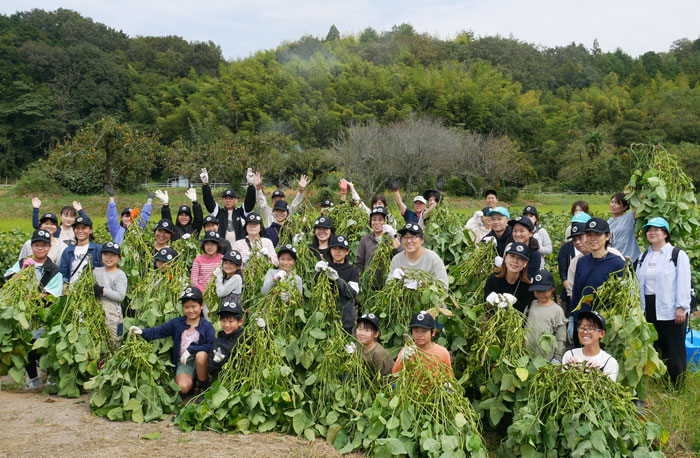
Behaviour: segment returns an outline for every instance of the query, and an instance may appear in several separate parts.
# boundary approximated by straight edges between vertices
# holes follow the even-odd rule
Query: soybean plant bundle
[[[190,269],[196,256],[201,253],[200,241],[193,237],[188,238],[181,238],[172,243],[172,248],[176,250],[178,254],[178,261],[184,263],[188,270]]]
[[[611,275],[606,282],[596,290],[594,308],[606,318],[606,334],[602,341],[606,351],[616,358],[620,367],[617,382],[623,385],[637,390],[638,397],[644,399],[647,388],[646,378],[651,377],[658,377],[667,371],[653,344],[659,336],[652,325],[648,323],[642,310],[639,287],[631,266],[627,266],[623,271],[622,276]]]
[[[133,223],[126,228],[121,246],[122,259],[120,263],[120,268],[126,273],[129,285],[134,285],[140,281],[153,266],[153,260],[152,256],[153,246],[153,228],[151,224],[142,229],[137,223]]]
[[[167,366],[171,364],[158,358],[151,344],[138,336],[129,333],[119,349],[96,376],[84,384],[84,389],[93,391],[90,400],[90,408],[96,414],[116,421],[131,420],[137,423],[155,421],[165,418],[174,411],[179,401],[179,387],[172,378],[172,372]]]
[[[448,265],[460,262],[464,256],[466,250],[473,245],[472,238],[469,231],[464,228],[457,213],[447,199],[443,196],[441,200],[425,222],[425,246],[438,254],[447,266]]]
[[[629,183],[625,188],[625,197],[635,210],[635,215],[637,219],[636,230],[641,230],[642,226],[652,217],[662,216],[669,222],[671,230],[671,239],[676,240],[690,240],[700,224],[700,217],[696,208],[695,188],[676,156],[668,152],[660,145],[651,145],[633,144],[629,149],[635,156],[637,162]]]
[[[17,255],[26,241],[31,237],[31,233],[27,233],[18,227],[11,230],[0,232],[0,272],[4,272],[17,262]],[[0,286],[5,282],[5,278],[0,276]]]
[[[39,315],[41,303],[34,267],[30,266],[15,274],[0,290],[0,375],[10,374],[15,381],[19,383],[23,379],[29,351],[32,347],[33,329],[38,329],[42,320]]]
[[[639,417],[630,391],[612,380],[600,370],[587,368],[581,365],[565,366],[547,364],[539,369],[531,382],[527,404],[516,412],[512,423],[508,428],[508,435],[503,447],[509,456],[549,457],[594,456],[601,457],[664,457],[655,444],[662,432],[662,428],[654,423],[646,422]]]
[[[203,293],[203,298],[205,306],[208,308],[209,316],[209,321],[213,323],[218,319],[217,311],[220,309],[221,304],[221,300],[216,293],[216,277],[212,276],[205,289]]]
[[[318,259],[303,239],[301,242],[295,245],[297,252],[297,261],[295,266],[295,270],[302,279],[302,282],[304,286],[304,293],[306,297],[311,297],[311,292],[310,288],[314,281],[315,271],[314,267],[318,260]]]
[[[408,332],[408,325],[412,316],[420,311],[436,306],[441,306],[448,296],[443,284],[436,280],[434,276],[424,271],[412,269],[407,269],[402,280],[392,279],[380,290],[376,292],[367,299],[366,303],[369,310],[380,318],[382,325],[382,331],[379,338],[382,344],[390,351],[403,345],[403,335]],[[412,282],[417,285],[416,289],[405,287]]]
[[[346,203],[334,207],[329,211],[328,215],[333,222],[335,233],[346,237],[351,246],[351,251],[356,252],[357,248],[357,244],[367,231],[369,224],[369,216],[364,208]]]
[[[315,221],[313,207],[312,209],[305,199],[304,201],[287,220],[282,226],[279,232],[279,241],[278,246],[286,244],[293,244],[295,235],[301,235],[309,233],[313,231],[312,226],[313,221]]]
[[[265,276],[268,270],[274,267],[268,257],[262,254],[259,244],[254,244],[247,263],[243,272],[244,283],[243,294],[244,309],[260,295]]]
[[[272,330],[275,335],[284,338],[297,335],[306,319],[306,312],[303,308],[303,295],[298,290],[294,276],[291,274],[275,283],[270,291],[265,295],[256,300],[247,310],[249,317],[265,315],[268,328]]]
[[[389,269],[393,255],[393,247],[390,239],[387,235],[383,235],[373,255],[368,264],[366,264],[365,269],[360,276],[361,291],[368,293],[372,291],[382,288],[389,273]]]
[[[463,375],[460,380],[461,385],[474,388],[477,398],[474,402],[475,409],[482,415],[487,415],[490,424],[495,427],[499,424],[505,414],[515,410],[526,401],[527,395],[526,384],[530,371],[534,372],[535,366],[548,363],[542,358],[537,356],[533,361],[528,352],[526,342],[525,317],[511,306],[503,307],[495,307],[485,304],[476,311],[477,320],[473,325],[472,334],[468,336],[470,347]]]
[[[46,371],[53,386],[49,386],[46,390],[68,397],[78,397],[83,384],[97,373],[99,365],[109,358],[111,351],[111,337],[105,321],[103,307],[94,295],[94,279],[91,266],[89,262],[78,279],[71,287],[59,315],[54,317],[51,329],[36,341],[33,348],[43,353],[40,359],[40,367]]]
[[[242,432],[267,431],[276,430],[283,433],[290,431],[293,419],[299,413],[297,408],[304,394],[299,390],[292,370],[285,362],[270,330],[257,328],[252,318],[245,331],[247,336],[238,345],[220,372],[218,378],[204,394],[202,403],[191,402],[181,409],[174,421],[185,431],[198,430],[208,430]]]
[[[428,221],[432,224],[436,224],[439,228],[448,229],[446,228],[452,229],[456,227],[462,227],[463,225],[457,212],[447,197],[443,195],[439,202],[429,216]]]
[[[479,431],[478,417],[460,386],[448,370],[434,356],[418,351],[414,357],[403,363],[403,369],[395,380],[395,390],[387,389],[377,396],[372,406],[364,410],[362,418],[356,422],[357,434],[350,436],[343,429],[335,436],[334,445],[344,453],[361,446],[373,456],[407,455],[411,457],[427,456],[432,457],[448,456],[455,457],[486,457],[486,448]]]
[[[497,249],[495,244],[491,243],[477,243],[464,260],[459,263],[449,267],[449,275],[455,279],[452,288],[458,298],[462,298],[468,303],[476,305],[482,302],[486,280],[495,271],[494,262],[497,255]]]

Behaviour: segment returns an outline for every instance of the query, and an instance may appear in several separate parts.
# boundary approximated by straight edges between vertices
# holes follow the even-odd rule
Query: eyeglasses
[[[406,234],[401,237],[402,240],[412,241],[415,240],[419,238],[419,236],[414,234]]]
[[[592,333],[598,331],[602,331],[602,329],[595,328],[591,327],[580,327],[578,328],[579,332]]]

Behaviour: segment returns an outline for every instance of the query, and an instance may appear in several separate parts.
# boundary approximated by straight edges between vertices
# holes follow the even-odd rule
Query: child
[[[250,212],[245,218],[245,224],[243,228],[246,235],[243,239],[237,241],[233,244],[233,248],[239,252],[243,258],[243,268],[244,270],[250,256],[253,252],[253,247],[258,247],[260,254],[269,258],[270,262],[275,266],[279,265],[275,250],[271,240],[261,237],[262,227],[262,219],[260,215],[254,212]]]
[[[578,339],[583,347],[569,350],[565,353],[562,360],[564,364],[574,364],[578,362],[585,362],[588,366],[600,369],[614,381],[616,381],[619,369],[618,362],[608,353],[601,349],[600,340],[604,337],[606,325],[605,320],[599,313],[587,310],[579,312],[577,325]]]
[[[391,375],[394,362],[389,353],[377,341],[379,334],[379,318],[375,315],[370,313],[363,315],[357,319],[357,326],[355,334],[357,339],[360,344],[360,353],[373,371],[379,373],[383,376]]]
[[[219,224],[218,219],[210,215],[204,219],[203,224],[203,229],[205,232],[205,234],[210,231],[219,232]],[[222,252],[225,253],[231,251],[232,249],[231,243],[227,240],[222,238],[220,241],[220,245],[222,248]]]
[[[117,216],[117,208],[115,200],[115,190],[110,184],[103,187],[109,196],[109,200],[107,210],[107,226],[114,242],[119,244],[123,242],[124,234],[126,229],[133,221],[133,219],[138,217],[138,209],[134,214],[134,210],[130,207],[125,207],[119,216]],[[152,207],[152,200],[155,194],[148,192],[148,198],[141,211],[140,216],[139,224],[142,229],[147,225],[151,215]]]
[[[196,375],[200,392],[204,391],[208,386],[208,354],[212,348],[215,332],[211,323],[202,317],[203,303],[203,297],[201,291],[193,285],[185,289],[181,298],[184,316],[174,318],[162,325],[152,328],[141,329],[136,326],[130,327],[130,332],[142,336],[147,341],[169,337],[173,338],[173,346],[171,354],[171,361],[175,368],[175,382],[180,387],[182,396],[188,393],[193,389]]]
[[[329,217],[322,216],[314,221],[314,236],[312,242],[309,246],[311,252],[315,254],[320,261],[332,262],[332,258],[330,254],[329,241],[334,232],[334,228],[333,223]]]
[[[48,256],[53,238],[49,232],[41,229],[34,232],[31,239],[32,256],[20,260],[4,273],[5,278],[9,278],[23,269],[27,267],[33,266],[35,270],[41,299],[50,295],[57,297],[61,296],[63,283],[62,276],[58,267]],[[35,351],[33,350],[28,353],[28,362],[26,366],[26,370],[28,379],[25,389],[34,389],[42,386],[42,382],[37,370],[37,365],[39,358]],[[44,330],[40,328],[33,331],[33,339],[37,339],[43,334]]]
[[[181,205],[178,209],[177,217],[175,221],[174,233],[172,239],[174,241],[183,238],[188,238],[193,235],[197,237],[202,226],[203,214],[201,206],[197,201],[196,189],[190,187],[185,193],[192,203],[192,208],[186,205]],[[163,203],[161,210],[161,219],[173,220],[169,205],[169,197],[167,191],[163,192],[159,190],[154,193]]]
[[[121,302],[125,299],[128,283],[125,273],[118,268],[118,264],[121,258],[120,244],[111,241],[102,245],[101,254],[103,267],[98,267],[94,269],[93,274],[95,279],[94,290],[95,295],[101,303],[105,314],[105,320],[110,332],[113,344],[116,347],[120,341],[123,333],[123,317],[122,313]]]
[[[73,230],[76,240],[76,244],[68,247],[64,250],[61,259],[60,268],[64,283],[64,294],[69,284],[77,280],[88,262],[92,263],[93,267],[102,267],[101,250],[101,245],[93,241],[93,223],[87,215],[83,216],[81,215],[73,222]]]
[[[165,247],[158,251],[154,256],[154,267],[160,270],[163,270],[165,265],[170,262],[174,260],[178,255],[177,251],[170,247]]]
[[[39,220],[39,229],[46,231],[51,235],[51,246],[47,257],[55,264],[59,266],[62,254],[67,245],[54,236],[58,228],[59,223],[56,215],[52,213],[45,213]],[[18,258],[21,261],[32,255],[31,238],[23,245]]]
[[[339,295],[337,301],[338,309],[341,313],[342,326],[349,335],[355,326],[356,313],[355,304],[355,298],[359,292],[359,274],[356,268],[348,261],[349,247],[349,243],[344,236],[333,235],[329,244],[332,260],[329,264],[324,261],[319,261],[314,268],[317,272],[316,279],[319,272],[327,269],[330,280],[336,283],[338,287]]]
[[[218,232],[211,231],[206,233],[201,243],[204,253],[199,255],[194,259],[191,270],[191,284],[197,287],[203,292],[206,288],[213,275],[213,271],[218,267],[221,262],[223,256],[219,251],[220,247],[219,243],[221,238]]]
[[[208,365],[210,374],[214,379],[218,377],[218,373],[231,356],[235,354],[237,346],[244,342],[245,338],[245,331],[242,326],[244,321],[244,312],[239,302],[227,302],[223,303],[221,308],[218,313],[220,319],[221,329],[213,343],[212,349],[209,354],[209,360]]]
[[[154,231],[154,250],[159,251],[169,245],[174,232],[174,225],[172,221],[167,219],[161,219],[156,225]]]
[[[53,237],[57,238],[63,243],[69,245],[73,243],[74,239],[74,235],[72,227],[76,217],[85,215],[79,202],[74,201],[72,206],[64,206],[60,211],[61,222],[60,226],[53,235]],[[39,213],[39,209],[41,205],[41,201],[36,197],[32,199],[33,209],[33,225],[34,229],[40,229]]]
[[[230,250],[223,255],[221,266],[213,271],[216,281],[216,290],[217,296],[222,299],[222,303],[230,302],[231,303],[240,303],[241,299],[243,282],[241,274],[242,258],[241,254],[235,250]]]
[[[440,345],[431,341],[432,337],[436,334],[434,318],[428,312],[422,311],[413,316],[409,324],[410,331],[415,345],[403,348],[401,350],[392,369],[392,373],[397,373],[403,369],[403,361],[411,359],[417,354],[422,355],[424,360],[434,367],[440,369],[444,369],[448,374],[452,375],[452,370],[450,356],[448,350]]]
[[[554,278],[547,270],[539,270],[533,278],[533,282],[528,289],[534,293],[536,300],[531,303],[527,316],[527,333],[528,345],[533,351],[538,352],[547,359],[557,363],[561,361],[566,340],[566,329],[568,322],[561,307],[556,304],[553,299],[555,291]],[[544,333],[549,333],[556,337],[557,346],[548,353],[538,345],[538,339]]]
[[[302,280],[298,275],[294,274],[293,269],[296,263],[297,257],[297,251],[292,245],[287,244],[280,247],[277,253],[279,264],[279,268],[270,269],[266,274],[261,291],[263,296],[267,294],[272,288],[275,282],[285,278],[288,275],[293,275],[295,280],[296,286],[299,292],[302,293]]]

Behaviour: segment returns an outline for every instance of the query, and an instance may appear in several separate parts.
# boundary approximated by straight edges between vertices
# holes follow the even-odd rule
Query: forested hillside
[[[157,139],[163,148],[207,151],[208,145],[237,144],[253,137],[263,144],[282,141],[290,151],[328,150],[353,125],[375,121],[382,125],[423,115],[440,120],[447,127],[479,134],[507,137],[523,154],[530,167],[519,180],[565,189],[610,191],[627,181],[630,156],[626,147],[635,142],[659,142],[679,154],[696,183],[700,177],[700,39],[678,39],[666,53],[649,52],[635,58],[620,50],[603,53],[596,43],[542,48],[509,37],[479,37],[468,31],[446,40],[418,33],[406,23],[385,31],[365,30],[358,36],[341,36],[333,25],[326,37],[305,36],[240,60],[226,62],[216,43],[188,42],[179,37],[131,37],[63,8],[52,13],[38,10],[0,17],[0,155],[0,176],[17,176],[29,163],[44,156],[67,136],[107,115]]]

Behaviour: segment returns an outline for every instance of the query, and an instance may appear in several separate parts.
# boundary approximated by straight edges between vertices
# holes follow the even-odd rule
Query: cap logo
[[[541,274],[537,274],[535,277],[535,281],[540,281],[542,280],[542,276]]]
[[[377,317],[372,313],[369,313],[371,314],[366,315],[368,318],[373,319]]]
[[[339,242],[343,242],[344,240],[343,236],[339,236],[338,239]]]
[[[224,307],[229,307],[230,305],[230,301],[229,303],[228,301],[224,303],[223,306]]]
[[[515,221],[520,221],[523,219],[521,218],[523,217],[519,216],[515,218]]]
[[[422,314],[418,314],[416,318],[419,321],[423,321],[425,317],[424,314],[420,313]]]
[[[572,231],[570,232],[574,233],[578,231],[578,227],[572,227]]]
[[[172,259],[172,255],[168,254],[167,257],[168,260],[171,260]]]
[[[164,255],[168,252],[167,251],[166,249],[162,249],[160,252],[160,254]]]
[[[524,248],[522,245],[519,245],[516,247],[516,251],[521,252],[525,249]]]
[[[168,227],[168,223],[167,222],[163,222],[162,226],[164,227]]]
[[[47,236],[48,234],[47,232],[43,231],[38,231],[38,235],[43,236]]]
[[[113,247],[118,249],[119,248],[119,244],[115,243],[113,243]]]
[[[597,223],[595,221],[591,221],[589,224],[589,227],[593,228],[596,227]]]
[[[191,287],[189,287],[185,289],[185,293],[191,293],[192,291]]]

